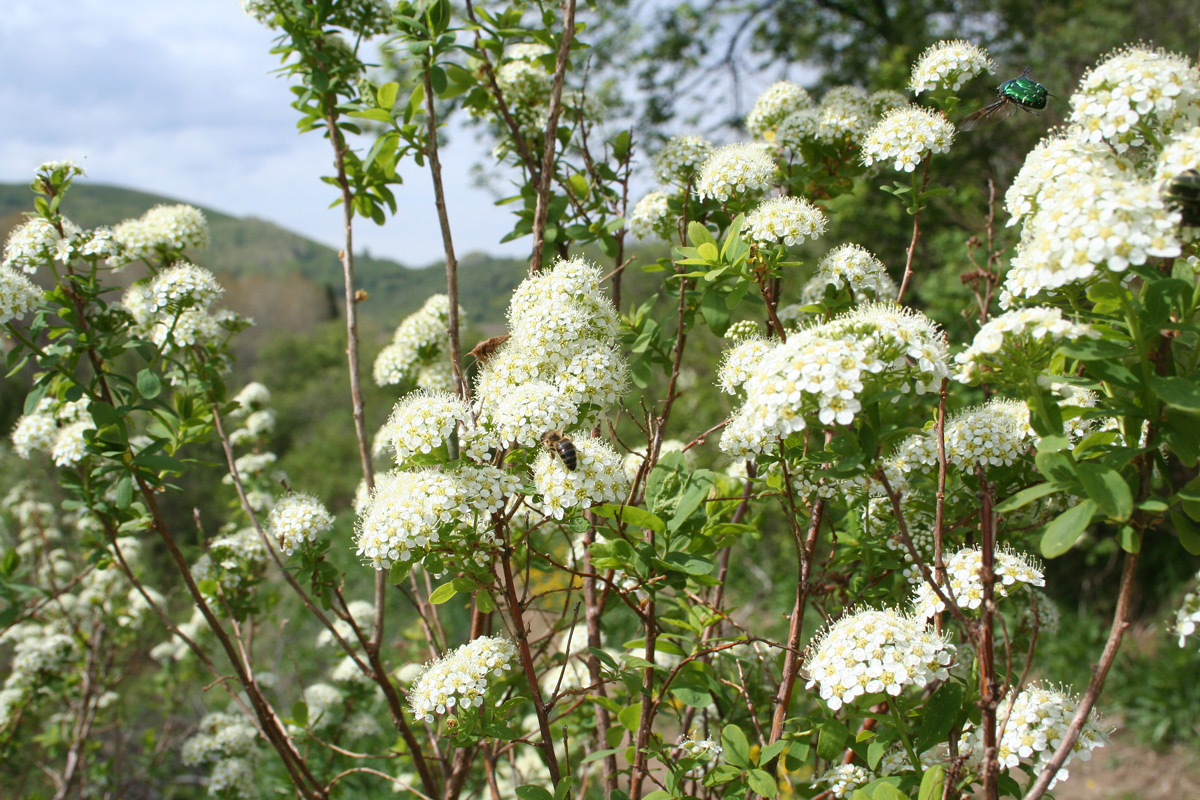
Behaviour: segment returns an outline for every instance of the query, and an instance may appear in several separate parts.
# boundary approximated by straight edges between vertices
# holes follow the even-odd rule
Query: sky
[[[269,53],[274,34],[244,14],[238,0],[5,0],[0,26],[0,183],[27,183],[40,162],[70,158],[85,167],[88,181],[149,191],[238,216],[257,216],[334,247],[341,242],[341,210],[329,206],[338,195],[319,176],[332,173],[331,147],[319,133],[298,134],[287,79],[272,74],[279,60]],[[457,254],[475,251],[521,256],[528,252],[528,242],[496,244],[511,227],[509,211],[495,207],[492,191],[472,187],[471,166],[488,154],[471,137],[454,133],[441,155]],[[355,249],[420,267],[443,258],[429,175],[411,163],[400,171],[406,183],[395,188],[399,210],[382,229],[367,220],[356,220]]]

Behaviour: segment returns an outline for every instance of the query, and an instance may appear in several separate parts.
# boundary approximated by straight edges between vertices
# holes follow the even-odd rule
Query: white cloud
[[[331,172],[331,149],[318,132],[298,136],[287,81],[273,74],[279,59],[269,53],[273,34],[244,15],[237,0],[8,0],[0,30],[0,103],[7,123],[0,134],[0,182],[26,183],[38,162],[72,157],[86,167],[89,181],[121,185],[167,195],[229,213],[268,219],[335,247],[341,238],[340,209],[328,207],[337,195],[319,176]],[[443,160],[456,249],[460,255],[475,249],[523,255],[529,243],[496,244],[512,225],[507,211],[493,207],[491,194],[472,187],[470,165],[486,156],[468,132],[444,150]],[[356,226],[356,246],[416,266],[442,258],[442,247],[428,174],[411,165],[402,170],[406,183],[394,188],[400,208],[384,229],[362,220]]]

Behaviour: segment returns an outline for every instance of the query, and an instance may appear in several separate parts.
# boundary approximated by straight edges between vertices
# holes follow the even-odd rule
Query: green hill
[[[298,276],[325,287],[340,307],[342,294],[342,273],[336,250],[267,221],[251,217],[238,218],[200,206],[210,223],[210,247],[195,259],[212,270],[269,292],[272,282],[293,280]],[[441,263],[415,269],[391,260],[361,255],[356,259],[356,283],[371,296],[360,308],[360,314],[384,326],[392,326],[421,306],[429,295],[445,291],[445,266]],[[461,259],[459,280],[460,302],[472,322],[488,329],[502,323],[506,299],[525,274],[526,261],[494,258],[482,253],[470,253]],[[114,224],[139,215],[157,204],[187,201],[128,189],[80,182],[74,185],[63,203],[63,212],[83,228]],[[21,213],[32,209],[32,195],[26,185],[0,184],[0,238],[7,238],[8,232],[22,221]]]

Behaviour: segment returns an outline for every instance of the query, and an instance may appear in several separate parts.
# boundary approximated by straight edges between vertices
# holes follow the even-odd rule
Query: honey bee
[[[476,359],[476,362],[482,365],[493,356],[502,344],[510,338],[510,335],[502,335],[489,338],[479,342],[468,354]]]
[[[568,470],[574,471],[577,467],[577,455],[575,446],[572,440],[559,431],[551,429],[543,434],[541,440],[544,446],[557,453]]]

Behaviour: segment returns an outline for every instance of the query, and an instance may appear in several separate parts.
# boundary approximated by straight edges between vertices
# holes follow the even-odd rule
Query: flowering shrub
[[[771,85],[744,121],[752,140],[717,146],[691,133],[673,138],[646,160],[629,130],[612,132],[578,72],[581,27],[546,10],[544,29],[484,5],[251,2],[245,10],[273,29],[304,127],[327,133],[347,236],[343,265],[350,404],[362,482],[352,511],[289,484],[271,447],[282,426],[266,384],[230,391],[231,340],[248,323],[214,307],[224,292],[200,260],[210,233],[195,208],[166,206],[111,228],[82,229],[61,213],[82,170],[66,161],[43,164],[34,175],[34,212],[8,239],[0,272],[0,313],[15,364],[32,364],[32,387],[10,437],[17,458],[58,467],[61,512],[24,485],[5,501],[13,532],[0,559],[0,640],[9,669],[0,693],[0,764],[36,752],[47,785],[99,795],[108,778],[82,758],[101,733],[128,724],[115,698],[150,653],[164,697],[162,750],[213,796],[249,798],[285,791],[324,800],[342,783],[357,796],[558,798],[939,797],[1041,795],[1109,735],[1094,709],[1126,626],[1141,553],[1200,553],[1195,502],[1199,262],[1184,174],[1195,166],[1200,78],[1187,58],[1133,47],[1098,63],[1071,98],[1070,123],[1030,153],[1004,201],[1021,239],[1007,265],[996,250],[965,277],[976,294],[967,336],[956,309],[914,308],[910,291],[942,258],[919,249],[944,157],[956,145],[957,91],[993,65],[983,50],[963,41],[935,44],[913,68],[910,96],[841,85],[816,98],[794,82]],[[508,303],[505,330],[464,353],[456,257],[442,183],[439,128],[463,108],[495,139],[495,166],[518,177],[512,238],[531,237],[530,268]],[[402,159],[431,170],[446,252],[447,288],[401,322],[373,362],[373,379],[397,401],[371,442],[363,403],[351,232],[357,216],[386,223]],[[1109,644],[1082,694],[1029,682],[1041,636],[1057,625],[1047,563],[1077,548],[1118,555],[1122,565]],[[858,245],[821,242],[856,193],[870,193],[881,164],[903,174],[886,190],[913,221],[903,272]],[[216,524],[198,505],[185,526],[167,504],[218,451],[227,511]],[[385,33],[405,79],[378,84],[358,52],[363,37]],[[657,286],[630,302],[621,277],[635,260]],[[629,190],[640,159],[661,187],[632,204]],[[669,253],[654,262],[626,249],[628,232]],[[1194,594],[1176,617],[1182,644],[1196,629]],[[146,575],[146,550],[170,575]],[[111,273],[127,270],[118,304]],[[372,139],[360,153],[345,134]]]

